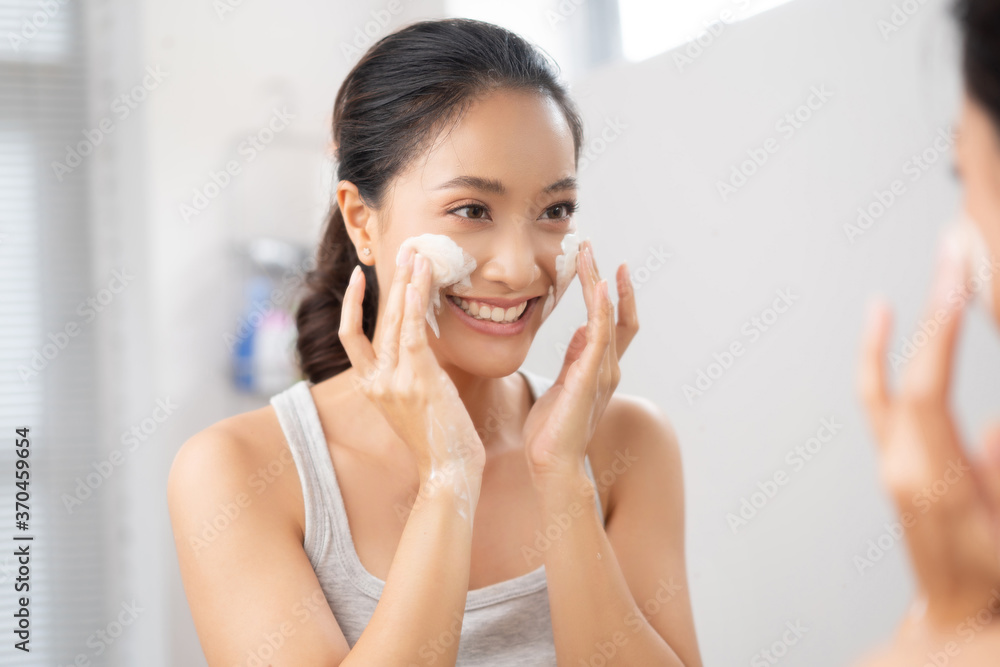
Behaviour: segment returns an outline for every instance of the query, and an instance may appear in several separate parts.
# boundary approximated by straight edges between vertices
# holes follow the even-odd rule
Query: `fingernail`
[[[358,276],[361,272],[360,265],[355,265],[349,280],[349,285],[353,285],[357,282]]]
[[[416,253],[414,261],[414,272],[419,273],[423,270],[426,263],[424,256],[418,253]]]

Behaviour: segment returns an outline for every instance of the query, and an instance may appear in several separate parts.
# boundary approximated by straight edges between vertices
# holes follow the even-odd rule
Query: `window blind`
[[[0,472],[0,638],[0,667],[71,664],[81,652],[95,665],[107,664],[111,649],[98,656],[87,640],[114,619],[104,618],[104,504],[93,496],[69,512],[62,499],[100,460],[95,421],[97,410],[93,327],[77,309],[90,295],[87,160],[68,173],[57,173],[51,163],[65,161],[67,147],[79,144],[86,129],[86,88],[80,0],[0,0]],[[27,531],[15,529],[15,429],[30,428],[30,514]],[[18,574],[13,535],[30,536],[30,591],[16,592],[13,585]],[[16,651],[12,620],[19,596],[29,597],[30,652]]]

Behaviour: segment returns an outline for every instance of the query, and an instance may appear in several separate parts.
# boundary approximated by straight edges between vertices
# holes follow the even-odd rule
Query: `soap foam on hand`
[[[429,261],[432,275],[431,280],[431,292],[426,314],[426,319],[437,337],[441,338],[435,314],[441,305],[441,289],[456,284],[455,293],[469,292],[472,287],[469,277],[477,265],[476,260],[466,252],[447,235],[425,233],[421,235],[407,238],[400,247],[411,247]]]

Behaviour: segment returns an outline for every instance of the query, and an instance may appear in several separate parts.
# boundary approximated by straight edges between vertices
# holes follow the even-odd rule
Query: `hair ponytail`
[[[296,325],[298,330],[297,351],[302,372],[314,384],[334,376],[352,366],[338,335],[345,291],[354,267],[360,263],[355,248],[348,235],[342,214],[337,203],[333,202],[327,217],[315,267],[305,275],[306,294],[301,301],[296,312]],[[363,305],[362,328],[369,340],[373,339],[376,320],[378,297],[378,285],[371,267],[362,264],[366,285]]]

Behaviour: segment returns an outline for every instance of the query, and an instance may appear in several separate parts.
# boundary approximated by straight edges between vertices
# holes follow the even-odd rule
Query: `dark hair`
[[[539,50],[519,36],[499,26],[464,18],[415,22],[377,41],[351,70],[337,92],[333,114],[332,131],[338,179],[353,182],[365,204],[377,209],[382,204],[388,185],[448,122],[457,120],[477,97],[498,89],[533,90],[552,98],[561,108],[572,131],[577,162],[583,138],[582,120],[558,77],[558,68]],[[296,313],[298,361],[304,374],[313,383],[324,381],[351,366],[338,335],[343,297],[358,256],[346,230],[343,216],[334,198],[325,223],[315,268],[305,276],[306,289]],[[374,268],[362,264],[366,279],[362,330],[373,340],[379,294]]]
[[[1000,0],[957,0],[953,8],[953,13],[957,20],[963,36],[962,59],[963,74],[966,88],[970,95],[985,108],[993,120],[996,128],[1000,132]]]

